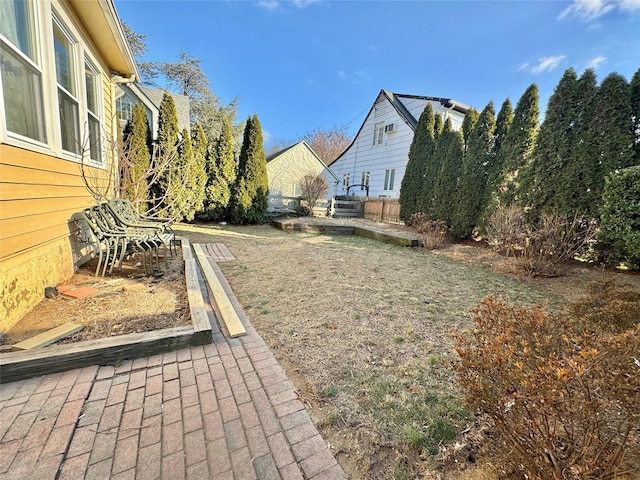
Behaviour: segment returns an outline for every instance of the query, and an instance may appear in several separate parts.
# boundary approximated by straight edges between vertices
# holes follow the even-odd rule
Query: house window
[[[99,115],[99,98],[100,78],[95,68],[85,59],[85,80],[87,108],[87,119],[88,139],[89,143],[88,147],[90,159],[96,162],[101,162],[102,153],[101,138],[101,123]]]
[[[361,190],[366,190],[369,185],[370,176],[370,172],[368,171],[364,171],[366,172],[362,172],[361,183]]]
[[[43,102],[42,75],[36,50],[33,8],[33,3],[18,0],[8,1],[2,0],[0,4],[0,69],[2,77],[2,86],[6,126],[8,131],[43,143],[47,142]]]
[[[347,190],[349,186],[350,180],[350,176],[349,174],[345,174],[343,177],[343,185],[342,183],[343,190]]]
[[[132,115],[134,104],[133,100],[132,102],[125,93],[116,100],[116,106],[118,118],[125,125],[132,119]]]
[[[380,122],[382,123],[376,123],[374,128],[373,145],[378,145],[382,144],[384,128],[384,122]]]
[[[81,142],[79,124],[79,110],[77,96],[77,87],[74,67],[75,43],[59,22],[54,19],[53,25],[54,35],[54,45],[56,76],[58,91],[58,100],[62,145],[62,149],[79,155]]]
[[[394,185],[395,169],[389,169],[385,170],[385,175],[384,186],[383,190],[393,190]]]

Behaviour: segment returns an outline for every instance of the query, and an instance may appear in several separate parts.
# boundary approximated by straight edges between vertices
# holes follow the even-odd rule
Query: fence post
[[[330,206],[329,213],[330,217],[333,217],[335,213],[335,197],[332,197],[330,202]]]

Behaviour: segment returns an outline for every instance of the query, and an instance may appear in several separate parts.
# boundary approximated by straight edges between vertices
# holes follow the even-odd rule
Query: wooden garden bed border
[[[194,268],[185,269],[185,281],[190,289],[189,296],[190,312],[193,325],[164,329],[148,332],[136,333],[61,345],[55,345],[16,352],[0,353],[0,384],[21,380],[41,375],[45,375],[98,364],[103,365],[150,356],[196,345],[203,345],[212,341],[212,331],[202,300],[201,292],[194,287],[198,285],[198,277],[186,279],[187,275],[197,275]],[[195,262],[191,254],[188,240],[182,239],[183,259]]]

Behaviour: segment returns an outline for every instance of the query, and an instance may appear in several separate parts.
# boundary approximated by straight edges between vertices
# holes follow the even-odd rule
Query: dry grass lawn
[[[484,435],[483,427],[459,404],[459,393],[447,363],[455,357],[451,337],[452,328],[465,329],[470,325],[467,311],[487,295],[498,294],[517,304],[541,303],[547,299],[559,306],[563,299],[548,289],[494,272],[485,267],[468,264],[419,249],[394,246],[358,237],[294,233],[285,233],[268,226],[227,227],[211,226],[182,226],[180,233],[195,241],[225,242],[238,261],[219,264],[252,322],[291,375],[302,397],[310,403],[312,414],[340,460],[354,479],[438,478],[446,464],[447,469],[463,471],[483,460],[477,454]]]
[[[485,249],[462,245],[450,246],[432,253],[416,248],[398,247],[359,237],[282,232],[268,225],[258,226],[177,225],[176,232],[194,242],[224,242],[238,260],[219,264],[250,319],[283,365],[339,460],[353,480],[452,479],[496,479],[498,462],[487,449],[492,445],[485,424],[463,408],[449,364],[456,356],[452,346],[451,330],[470,327],[468,310],[486,296],[497,294],[516,304],[542,303],[547,299],[558,307],[579,295],[585,286],[603,274],[591,268],[573,268],[567,276],[555,279],[519,279],[508,262]],[[77,274],[74,281],[98,287],[101,293],[85,300],[46,300],[9,333],[9,343],[67,321],[82,321],[88,326],[71,341],[189,323],[180,257],[174,257],[171,270],[161,278],[140,278],[140,272],[127,270],[99,281],[88,268]],[[640,290],[640,275],[616,275]],[[145,286],[136,290],[125,287],[139,282]]]

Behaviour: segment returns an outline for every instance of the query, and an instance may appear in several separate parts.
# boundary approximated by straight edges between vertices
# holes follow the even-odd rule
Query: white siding
[[[401,184],[406,168],[410,146],[413,140],[414,130],[398,112],[385,95],[379,94],[376,103],[365,120],[355,140],[346,152],[331,165],[331,169],[340,181],[336,194],[345,196],[347,192],[341,183],[345,175],[349,175],[349,185],[357,185],[361,183],[363,172],[370,172],[369,185],[369,197],[399,197]],[[417,122],[429,100],[399,95],[397,97]],[[439,101],[431,101],[434,113],[441,114],[444,120],[450,115],[454,129],[459,130],[465,115],[443,107]],[[382,143],[374,142],[374,133],[381,122],[394,125],[392,132],[383,132]],[[395,168],[393,189],[384,190],[385,171]],[[366,196],[366,191],[357,186],[348,191],[351,196]]]
[[[342,189],[342,180],[345,173],[350,175],[350,185],[360,184],[363,172],[370,172],[369,187],[369,196],[382,196],[395,197],[399,196],[400,184],[407,163],[409,147],[413,138],[413,130],[398,113],[388,100],[384,97],[384,109],[374,108],[365,121],[358,136],[348,150],[335,162],[331,166],[333,173],[340,179],[337,195],[345,195],[346,191]],[[382,144],[373,145],[375,125],[382,122],[386,125],[393,124],[393,132],[383,132]],[[393,190],[384,190],[385,169],[396,169]],[[364,196],[366,192],[355,186],[349,193],[358,196]],[[383,110],[384,115],[378,114]]]

